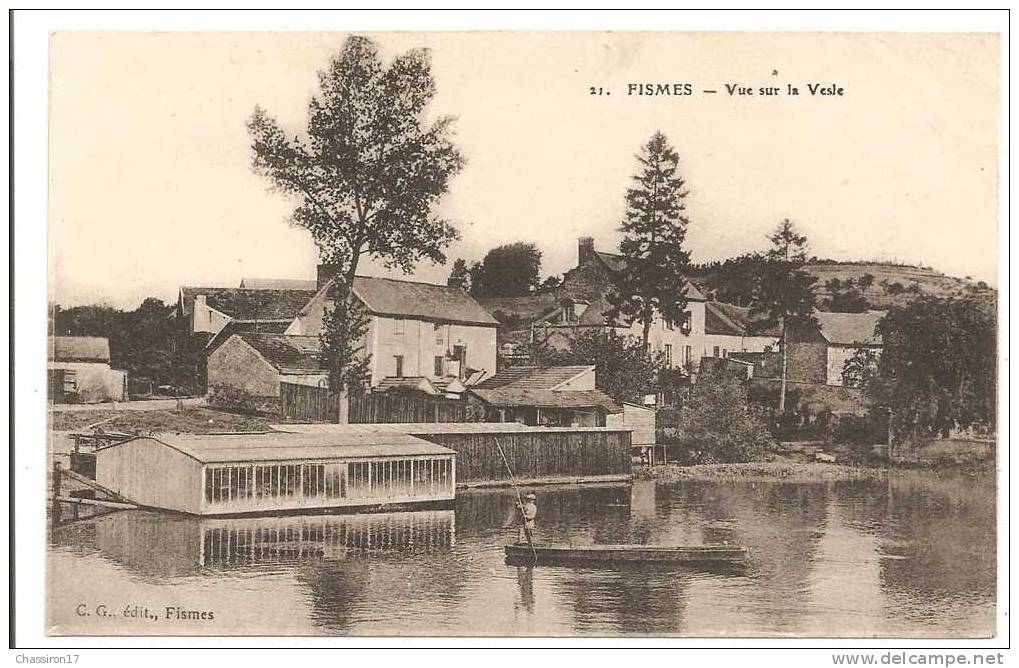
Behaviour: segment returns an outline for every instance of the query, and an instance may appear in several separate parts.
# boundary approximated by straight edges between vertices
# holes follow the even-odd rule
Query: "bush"
[[[237,388],[226,386],[211,386],[208,392],[208,402],[210,406],[222,408],[236,412],[252,415],[277,415],[279,411],[279,399],[275,397],[267,397],[257,396]]]
[[[750,405],[747,399],[747,390],[744,383],[720,374],[703,374],[691,389],[689,398],[684,407],[677,412],[675,426],[666,424],[663,435],[668,439],[673,430],[675,443],[691,454],[691,458],[701,463],[754,461],[764,459],[767,452],[774,449],[775,443],[769,431],[762,411]]]

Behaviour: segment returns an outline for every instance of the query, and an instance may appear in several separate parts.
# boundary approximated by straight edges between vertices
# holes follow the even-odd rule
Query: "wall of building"
[[[205,295],[198,295],[195,300],[192,312],[192,332],[206,332],[213,335],[217,333],[230,321],[230,317],[209,306],[205,301]]]
[[[433,379],[460,373],[455,362],[447,358],[459,344],[466,346],[466,366],[473,369],[483,369],[494,375],[496,369],[496,344],[497,328],[433,322],[422,320],[372,316],[368,336],[371,343],[372,360],[371,367],[373,385],[388,377],[395,376],[397,371],[395,356],[402,356],[402,373],[403,377],[420,376]],[[442,375],[436,375],[436,357],[442,357]]]
[[[202,488],[201,464],[192,458],[151,438],[137,438],[121,444],[98,450],[96,465],[96,482],[141,505],[198,514],[201,510]]]
[[[208,384],[210,394],[215,392],[218,388],[230,388],[257,397],[278,397],[280,377],[275,368],[238,336],[233,336],[209,355],[207,364]]]
[[[79,403],[96,403],[127,400],[127,372],[123,370],[111,369],[109,364],[90,362],[66,362],[52,361],[48,363],[48,369],[60,369],[73,372],[75,389],[72,394]]]
[[[622,413],[610,414],[606,416],[606,427],[626,428],[631,429],[631,447],[654,446],[656,437],[656,412],[652,409],[634,404],[624,403]]]
[[[847,360],[851,358],[859,349],[858,347],[835,345],[829,345],[827,349],[827,384],[840,386],[843,385],[842,374],[844,366]],[[877,348],[872,349],[879,352]]]
[[[808,383],[826,384],[828,376],[827,344],[823,342],[790,342],[788,346],[787,363],[787,380]]]
[[[492,374],[496,372],[497,328],[444,323],[437,325],[431,321],[412,319],[399,319],[382,316],[371,316],[368,330],[366,347],[372,354],[370,369],[372,386],[396,373],[395,355],[403,355],[403,376],[422,376],[432,379],[440,377],[435,374],[435,357],[452,351],[454,345],[463,344],[467,346],[467,367],[484,370]],[[287,334],[318,336],[322,329],[326,300],[324,292],[320,292],[287,330]],[[443,361],[443,375],[455,374],[455,369],[448,359]]]
[[[702,357],[715,357],[714,347],[718,346],[719,350],[718,357],[723,357],[722,351],[726,351],[728,354],[740,352],[758,353],[763,352],[770,346],[772,350],[778,350],[778,337],[746,336],[739,336],[716,334],[705,334]]]

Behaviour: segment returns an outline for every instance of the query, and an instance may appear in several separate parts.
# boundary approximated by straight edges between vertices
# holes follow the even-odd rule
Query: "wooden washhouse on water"
[[[343,433],[309,434],[271,432],[265,433],[208,435],[163,435],[134,438],[97,450],[96,481],[140,506],[178,511],[196,515],[225,515],[308,511],[336,508],[402,507],[448,505],[455,499],[455,451],[402,433]]]

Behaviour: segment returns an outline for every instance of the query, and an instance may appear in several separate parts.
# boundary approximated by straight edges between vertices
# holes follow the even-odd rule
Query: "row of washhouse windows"
[[[454,541],[453,519],[440,516],[409,520],[402,518],[398,521],[382,519],[375,521],[351,523],[327,521],[319,525],[283,525],[246,528],[216,527],[204,530],[202,540],[203,565],[221,565],[314,559],[331,556],[336,549],[429,552],[449,550]]]
[[[210,466],[205,471],[205,499],[207,503],[258,502],[298,500],[363,499],[386,498],[427,497],[452,494],[454,483],[453,479],[452,458],[436,459],[403,459],[384,461],[292,464]]]

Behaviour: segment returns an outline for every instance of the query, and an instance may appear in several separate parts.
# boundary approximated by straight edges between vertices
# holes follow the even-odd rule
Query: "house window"
[[[722,351],[722,357],[725,358],[728,356],[728,350],[723,348]]]
[[[686,345],[683,349],[683,363],[684,367],[689,365],[691,360],[692,354],[692,346]]]
[[[681,327],[682,334],[689,334],[692,330],[692,312],[688,311],[684,311]]]
[[[434,375],[441,378],[444,374],[444,356],[440,355],[434,356]]]
[[[713,349],[713,357],[718,358],[720,355],[720,350],[719,346],[714,346]]]
[[[665,363],[667,368],[672,368],[673,364],[672,352],[673,350],[671,344],[665,344],[664,348],[665,356]]]
[[[402,319],[396,319],[394,322],[394,334],[401,337],[405,332],[405,321]]]
[[[433,327],[435,334],[435,344],[440,345],[444,343],[444,338],[442,332],[442,323],[434,323]]]
[[[466,364],[467,349],[466,345],[459,344],[453,346],[453,358],[459,361],[462,366]]]
[[[403,378],[403,369],[404,355],[394,355],[395,367],[395,376],[399,378]]]
[[[675,328],[675,324],[672,319],[667,317],[663,317],[663,328],[668,331],[673,331]]]
[[[63,375],[63,393],[74,393],[77,391],[76,370],[70,369],[65,369]]]

